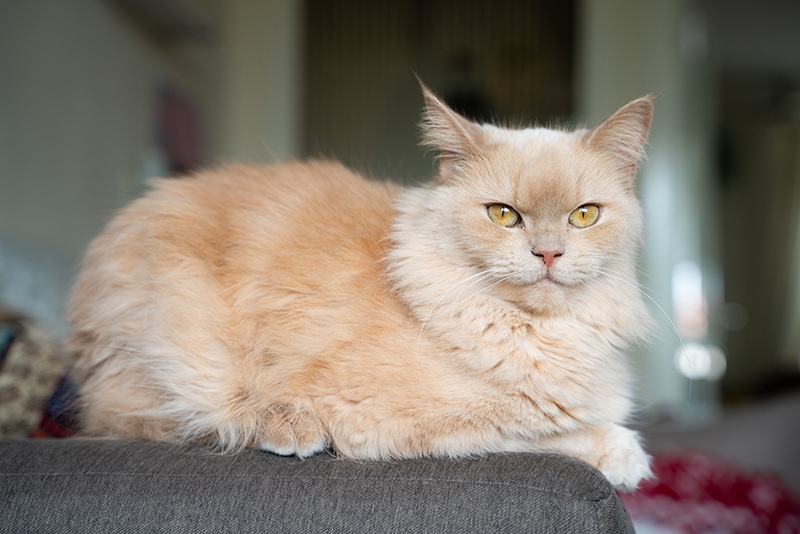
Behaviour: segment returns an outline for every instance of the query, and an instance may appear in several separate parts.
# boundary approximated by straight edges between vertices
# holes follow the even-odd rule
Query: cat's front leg
[[[646,454],[641,445],[638,433],[627,428],[617,425],[611,425],[599,433],[598,442],[600,453],[596,466],[616,488],[625,491],[634,491],[641,480],[653,476],[650,467],[650,457]]]
[[[641,446],[639,433],[619,425],[611,423],[572,433],[547,438],[542,444],[546,450],[566,454],[580,459],[597,468],[616,489],[623,491],[633,491],[641,481],[651,476],[650,459]]]

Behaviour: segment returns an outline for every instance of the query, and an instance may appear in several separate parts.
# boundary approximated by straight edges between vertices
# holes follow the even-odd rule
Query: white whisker
[[[648,299],[659,311],[668,322],[677,338],[679,343],[681,352],[686,355],[686,347],[682,335],[674,322],[670,316],[656,300],[642,288],[641,284],[637,281],[632,281],[607,270],[599,267],[597,271],[602,275],[627,285],[637,290],[642,295]],[[690,403],[692,395],[692,380],[689,378],[688,390]],[[688,358],[687,360],[691,366],[691,361]]]
[[[490,274],[490,270],[483,270],[452,285],[438,297],[431,306],[422,323],[420,331],[420,342],[432,318],[434,319],[438,316],[432,316],[433,312],[437,310],[442,301],[462,285],[468,282],[472,282],[465,289],[472,287],[475,283],[480,282],[482,277],[486,277]]]
[[[472,295],[478,295],[490,290],[504,282],[513,278],[513,275],[510,274],[500,277],[490,284],[484,287]]]
[[[417,343],[416,358],[420,358],[422,340],[431,322],[439,316],[440,312],[440,305],[447,297],[451,295],[459,288],[463,291],[469,290],[476,284],[481,282],[491,274],[491,270],[484,270],[459,281],[452,285],[438,297],[431,306],[421,324]],[[493,286],[493,284],[481,290],[482,292]],[[420,372],[418,365],[417,372]],[[479,292],[472,295],[481,293]]]

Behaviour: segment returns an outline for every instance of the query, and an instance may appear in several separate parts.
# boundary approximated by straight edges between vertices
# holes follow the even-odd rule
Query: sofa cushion
[[[596,470],[577,460],[553,454],[507,454],[460,460],[428,459],[385,462],[344,461],[325,454],[304,460],[248,450],[234,455],[220,455],[201,448],[187,448],[139,442],[73,439],[41,440],[0,440],[0,532],[23,532],[365,532],[517,532],[600,533],[633,532],[630,520],[616,492]]]

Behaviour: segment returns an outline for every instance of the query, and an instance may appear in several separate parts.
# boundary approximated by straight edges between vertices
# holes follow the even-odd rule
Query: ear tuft
[[[587,133],[586,138],[589,145],[598,150],[613,154],[619,160],[621,168],[630,174],[631,180],[635,174],[637,164],[644,156],[644,147],[646,142],[653,116],[653,97],[648,95],[633,101],[621,108],[602,124]]]
[[[438,150],[441,167],[457,166],[468,159],[477,155],[478,149],[482,136],[480,127],[461,116],[451,109],[420,81],[422,91],[425,103],[425,110],[421,123],[422,135],[421,145]]]

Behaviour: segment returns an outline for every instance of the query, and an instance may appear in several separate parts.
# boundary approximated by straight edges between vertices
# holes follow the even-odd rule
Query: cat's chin
[[[545,276],[534,282],[532,286],[540,290],[549,291],[553,288],[562,285],[561,283],[547,276]]]
[[[551,309],[557,306],[558,302],[563,298],[566,287],[560,282],[550,277],[545,276],[533,283],[528,293],[533,297],[534,302],[538,303],[540,307]]]
[[[565,284],[546,275],[535,280],[517,284],[506,284],[498,286],[499,296],[531,312],[536,313],[544,312],[551,313],[559,309],[565,301],[565,293],[569,288]]]

